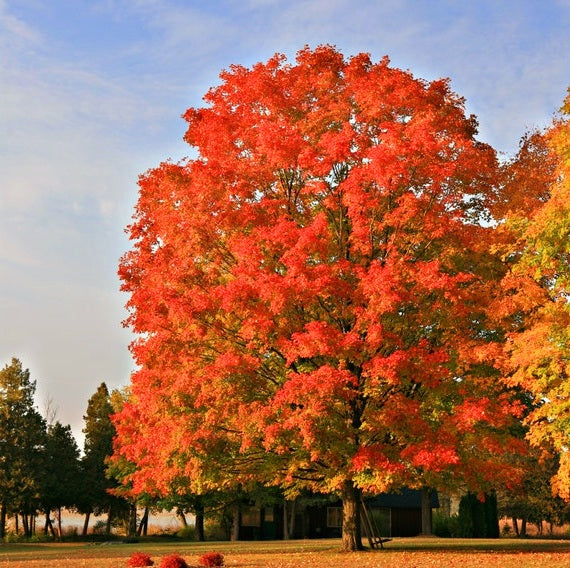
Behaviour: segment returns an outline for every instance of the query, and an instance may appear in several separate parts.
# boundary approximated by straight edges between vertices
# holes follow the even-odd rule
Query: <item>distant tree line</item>
[[[134,466],[125,460],[108,460],[113,452],[112,444],[116,433],[111,418],[128,397],[128,393],[116,390],[110,393],[105,383],[101,383],[88,401],[84,422],[85,441],[82,454],[69,425],[63,425],[52,416],[43,417],[34,404],[36,383],[18,359],[14,358],[0,372],[0,537],[5,538],[10,530],[24,537],[40,535],[58,540],[63,538],[62,513],[64,509],[85,515],[81,536],[87,536],[92,516],[106,515],[107,519],[103,532],[107,536],[118,526],[123,533],[132,537],[146,535],[150,509],[176,511],[183,527],[187,526],[186,513],[195,515],[194,537],[198,540],[205,540],[204,517],[209,516],[220,527],[217,534],[231,539],[235,514],[242,503],[254,501],[266,505],[283,501],[283,495],[275,489],[263,488],[248,494],[238,491],[193,495],[183,486],[173,486],[170,495],[159,499],[146,494],[135,496],[121,482]],[[552,496],[549,486],[549,478],[557,464],[547,464],[531,452],[520,465],[526,471],[524,484],[499,495],[498,514],[511,518],[517,535],[526,536],[527,523],[536,523],[541,533],[543,521],[549,525],[549,529],[568,520],[568,506],[560,499]],[[471,493],[463,499],[458,519],[445,520],[439,516],[434,531],[442,536],[479,536],[486,509]],[[493,500],[496,518],[497,502],[494,495]],[[486,527],[495,527],[491,520]]]
[[[148,495],[138,496],[136,500],[130,497],[119,484],[119,480],[126,476],[130,465],[126,462],[110,464],[108,459],[113,451],[113,439],[116,433],[111,417],[121,406],[126,396],[124,392],[117,390],[110,392],[103,381],[87,403],[83,432],[85,436],[83,452],[79,449],[70,426],[57,421],[48,408],[47,417],[42,416],[35,405],[36,381],[32,380],[29,372],[16,357],[0,370],[0,538],[6,537],[9,532],[28,538],[41,535],[58,540],[64,537],[62,511],[66,510],[85,515],[81,536],[87,536],[93,516],[106,515],[105,535],[110,535],[113,529],[118,529],[131,537],[147,533],[150,509],[175,511],[183,527],[188,525],[186,513],[195,514],[195,533],[197,539],[204,540],[204,519],[205,503],[216,512],[243,496],[234,494],[224,501],[218,495],[209,499],[184,493],[180,488],[173,489],[173,494],[159,500]]]
[[[128,505],[124,499],[113,495],[109,491],[116,483],[106,475],[106,459],[111,454],[114,429],[110,418],[113,412],[110,395],[105,382],[101,384],[88,402],[84,425],[85,443],[82,456],[69,425],[43,417],[34,405],[36,382],[30,378],[30,373],[16,357],[0,371],[0,537],[5,538],[9,519],[15,532],[30,537],[41,531],[57,539],[62,538],[62,509],[69,509],[85,515],[83,535],[87,534],[91,514],[107,514],[108,521],[106,529],[110,533],[113,521],[125,515]]]

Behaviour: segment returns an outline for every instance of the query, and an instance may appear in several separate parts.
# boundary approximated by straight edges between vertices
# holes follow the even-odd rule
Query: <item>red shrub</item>
[[[166,556],[162,558],[159,568],[189,568],[186,562],[180,555],[176,554],[171,554],[173,555]]]
[[[134,552],[127,562],[127,566],[134,568],[145,567],[154,565],[154,563],[151,559],[149,555],[141,552]]]
[[[210,567],[219,567],[224,566],[224,558],[222,554],[217,552],[209,552],[211,553],[206,553],[199,557],[199,566]]]

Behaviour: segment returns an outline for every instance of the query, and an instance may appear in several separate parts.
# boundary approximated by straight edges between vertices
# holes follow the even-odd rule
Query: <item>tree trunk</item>
[[[526,517],[523,517],[521,523],[520,537],[526,537],[527,535],[527,521]]]
[[[6,520],[6,505],[3,501],[0,506],[0,538],[4,538],[5,534]]]
[[[109,506],[107,517],[106,528],[106,535],[109,536],[111,535],[112,520],[112,516],[113,512],[111,506]]]
[[[85,515],[85,519],[83,527],[82,535],[83,537],[87,536],[89,523],[90,519],[91,512],[89,510]]]
[[[428,536],[432,535],[432,520],[431,497],[431,491],[427,486],[422,489],[421,503],[422,535],[426,535]]]
[[[512,517],[513,526],[517,537],[520,536],[518,522],[516,517]]]
[[[195,526],[196,532],[195,537],[198,542],[205,542],[204,521],[204,506],[202,501],[198,498],[196,502],[195,509]]]
[[[135,537],[137,533],[137,507],[135,502],[131,502],[129,508],[129,512],[128,535],[130,537]]]
[[[293,536],[295,532],[295,528],[296,506],[296,500],[292,500],[291,503],[290,521],[288,531],[290,538],[293,538]]]
[[[59,541],[63,541],[62,522],[62,516],[61,507],[57,507],[57,516]]]
[[[45,512],[45,522],[44,533],[47,537],[49,531],[50,532],[53,538],[57,540],[57,536],[54,529],[53,524],[50,517],[51,511],[49,510]]]
[[[360,521],[360,503],[361,493],[359,489],[355,487],[353,481],[352,480],[345,482],[342,491],[343,518],[342,525],[342,547],[343,551],[348,552],[363,550]]]
[[[147,531],[149,514],[149,508],[145,507],[144,513],[139,524],[139,526],[137,532],[137,536],[141,536],[142,535],[146,536],[147,535]]]
[[[283,536],[284,540],[289,540],[293,535],[295,527],[295,500],[291,501],[284,499],[283,518]]]
[[[289,540],[290,536],[289,534],[288,515],[288,502],[285,498],[283,508],[283,540]]]
[[[239,505],[235,504],[233,511],[233,519],[231,539],[233,541],[239,541],[240,517]]]
[[[187,527],[188,525],[188,523],[183,510],[181,508],[177,508],[177,512],[176,513],[178,518],[181,520],[183,527]]]

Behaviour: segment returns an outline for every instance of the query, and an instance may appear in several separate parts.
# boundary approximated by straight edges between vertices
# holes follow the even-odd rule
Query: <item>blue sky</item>
[[[38,384],[38,406],[42,412],[49,398],[60,421],[71,424],[79,440],[87,401],[102,380],[112,389],[126,384],[133,366],[127,348],[131,336],[121,326],[126,298],[120,292],[116,274],[118,259],[130,246],[124,234],[137,196],[137,176],[166,158],[177,160],[191,153],[181,140],[186,126],[180,116],[189,106],[199,106],[206,89],[218,83],[219,72],[234,63],[250,65],[280,52],[292,59],[304,45],[334,44],[347,56],[367,51],[375,61],[388,54],[394,66],[406,69],[427,80],[449,76],[455,91],[466,98],[468,112],[478,115],[481,139],[508,155],[516,150],[519,138],[528,128],[546,126],[561,104],[570,83],[570,0],[220,0],[0,0],[0,367],[8,363],[13,355],[20,358]]]

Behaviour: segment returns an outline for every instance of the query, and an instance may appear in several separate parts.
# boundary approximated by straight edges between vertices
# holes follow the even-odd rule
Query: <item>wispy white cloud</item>
[[[127,350],[129,333],[121,327],[123,297],[117,293],[116,262],[127,245],[123,232],[135,196],[136,178],[149,147],[145,142],[164,109],[151,103],[127,82],[114,81],[112,68],[105,73],[71,57],[62,60],[48,34],[11,13],[8,3],[0,2],[0,43],[3,52],[0,62],[0,212],[0,366],[12,356],[20,357],[38,381],[41,396],[51,393],[60,408],[60,419],[72,423],[78,432],[84,404],[102,379],[111,385],[125,383],[132,365]],[[140,153],[132,149],[139,143]]]
[[[275,52],[282,52],[293,58],[296,51],[306,44],[333,43],[348,54],[366,51],[377,59],[387,53],[395,65],[409,68],[416,74],[430,79],[449,75],[455,89],[467,98],[468,110],[481,114],[481,135],[501,149],[513,151],[523,130],[517,117],[527,114],[527,127],[540,122],[543,117],[560,104],[564,93],[560,77],[568,77],[568,61],[566,55],[570,46],[567,32],[568,10],[563,2],[537,4],[532,1],[459,3],[451,0],[435,2],[407,0],[353,2],[348,0],[301,0],[293,2],[263,0],[231,1],[188,7],[187,2],[141,2],[138,7],[144,11],[148,26],[163,40],[158,47],[158,57],[185,71],[179,75],[182,87],[187,80],[189,99],[197,94],[196,85],[203,86],[202,92],[215,81],[219,70],[233,62],[248,64],[265,59]],[[551,17],[552,10],[556,10],[557,23],[549,22],[549,34],[544,32],[541,14]]]
[[[25,21],[11,13],[8,8],[8,4],[6,0],[0,0],[0,44],[4,48],[17,46],[20,47],[28,47],[41,44],[42,35],[38,30],[28,25]]]

